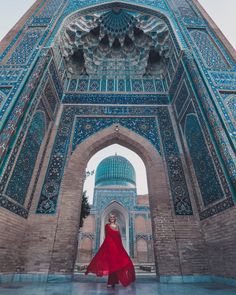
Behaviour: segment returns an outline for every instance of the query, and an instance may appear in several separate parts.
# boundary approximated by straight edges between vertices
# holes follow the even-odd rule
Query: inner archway
[[[82,196],[84,172],[88,161],[92,155],[101,149],[111,144],[116,143],[120,144],[134,151],[141,157],[145,164],[147,173],[149,196],[154,244],[154,251],[157,273],[159,275],[164,275],[168,273],[180,273],[180,267],[177,248],[174,231],[173,217],[171,211],[171,205],[166,174],[163,159],[152,144],[146,139],[134,132],[120,125],[113,125],[98,132],[94,135],[89,137],[76,148],[68,160],[62,184],[60,204],[60,211],[58,219],[58,224],[52,257],[50,272],[54,273],[63,267],[57,263],[59,257],[63,256],[67,261],[71,261],[67,271],[73,273],[77,250],[78,220],[81,208],[81,199],[77,196]],[[68,251],[62,247],[66,239],[71,246],[71,251]],[[163,236],[164,232],[169,232],[168,239],[164,241]]]
[[[152,233],[148,190],[147,183],[146,169],[142,160],[136,153],[125,147],[118,144],[112,144],[93,155],[89,161],[86,169],[83,196],[86,196],[87,200],[90,205],[90,213],[88,217],[84,219],[83,224],[80,228],[78,236],[78,250],[75,269],[75,274],[85,269],[91,259],[88,254],[87,246],[86,242],[89,236],[91,242],[93,255],[95,255],[103,242],[105,237],[104,227],[108,222],[110,213],[115,214],[117,223],[119,227],[122,239],[123,245],[135,265],[138,272],[143,271],[143,263],[147,261],[146,270],[150,269],[154,270],[153,237]],[[147,246],[145,255],[148,259],[145,260],[141,259],[138,247],[138,242],[141,237],[146,240]]]

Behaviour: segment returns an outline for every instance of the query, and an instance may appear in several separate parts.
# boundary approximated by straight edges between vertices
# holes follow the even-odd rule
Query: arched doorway
[[[50,273],[61,272],[59,271],[66,266],[60,264],[60,257],[63,257],[68,263],[67,269],[68,273],[73,273],[74,265],[77,253],[77,239],[79,214],[81,207],[81,199],[83,187],[83,179],[84,173],[87,163],[91,156],[101,149],[113,143],[118,143],[136,152],[142,159],[146,165],[149,194],[149,200],[151,211],[151,215],[154,243],[154,250],[157,273],[165,274],[167,272],[166,267],[166,263],[171,271],[176,273],[180,273],[179,255],[175,238],[175,234],[167,179],[163,159],[152,144],[148,140],[134,132],[120,125],[115,124],[98,132],[94,135],[89,137],[77,147],[68,160],[64,175],[62,184],[59,204],[60,210],[58,218],[58,223],[50,267]],[[67,240],[72,250],[69,251],[62,246]],[[163,235],[169,231],[168,239],[163,239]],[[161,255],[157,254],[160,250]]]

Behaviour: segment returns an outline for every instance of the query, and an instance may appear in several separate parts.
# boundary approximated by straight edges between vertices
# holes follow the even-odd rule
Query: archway
[[[118,143],[136,152],[142,159],[146,166],[148,182],[149,196],[154,243],[154,249],[157,274],[160,275],[180,274],[181,272],[173,222],[172,211],[165,168],[162,157],[158,153],[154,146],[148,140],[132,131],[122,126],[115,124],[98,132],[94,135],[88,138],[78,146],[68,160],[63,179],[61,189],[58,220],[56,234],[51,258],[50,271],[51,274],[64,272],[62,273],[72,274],[77,253],[77,237],[82,194],[84,173],[87,163],[91,156],[101,149],[113,143]],[[70,244],[70,251],[64,246]],[[64,261],[67,261],[66,267]]]

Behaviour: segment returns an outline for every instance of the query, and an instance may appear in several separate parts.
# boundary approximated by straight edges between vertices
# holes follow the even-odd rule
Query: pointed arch
[[[77,255],[77,236],[80,213],[85,169],[90,158],[101,149],[114,143],[120,144],[136,152],[142,159],[146,167],[148,183],[150,207],[154,240],[155,248],[154,246],[157,273],[165,274],[167,260],[173,272],[180,273],[180,267],[179,256],[174,231],[174,226],[168,184],[163,160],[156,149],[147,139],[128,129],[120,125],[116,124],[104,129],[89,137],[77,146],[73,153],[69,157],[62,182],[58,210],[57,228],[56,230],[50,265],[49,273],[57,273],[66,268],[63,261],[67,261],[66,272],[73,273],[75,260]],[[161,237],[166,231],[170,232],[170,236],[168,239],[168,247]],[[70,247],[69,251],[64,246],[66,241]],[[158,255],[158,251],[161,251],[162,255]]]

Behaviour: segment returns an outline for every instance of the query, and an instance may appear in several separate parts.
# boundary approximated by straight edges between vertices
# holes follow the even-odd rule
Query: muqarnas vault
[[[235,205],[236,164],[235,154],[236,126],[236,56],[235,51],[196,0],[145,0],[116,1],[38,0],[1,42],[0,73],[0,107],[1,125],[0,144],[1,166],[0,201],[0,272],[12,280],[16,272],[29,277],[36,273],[46,280],[58,275],[64,278],[72,278],[78,249],[78,231],[84,176],[87,162],[97,151],[113,143],[118,143],[136,152],[146,165],[153,244],[153,252],[158,280],[169,281],[173,278],[178,281],[219,278],[236,278],[236,244]]]

